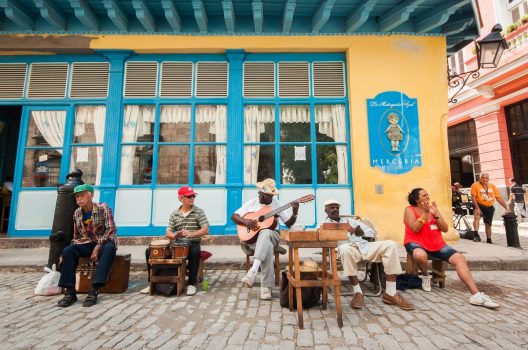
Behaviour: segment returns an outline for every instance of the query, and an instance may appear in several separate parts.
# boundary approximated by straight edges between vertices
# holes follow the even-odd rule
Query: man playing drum
[[[194,205],[194,201],[197,194],[190,186],[184,186],[178,190],[178,198],[182,205],[172,213],[169,218],[169,224],[166,230],[166,237],[178,243],[189,243],[189,253],[187,259],[187,266],[189,271],[188,280],[188,285],[186,291],[187,296],[196,294],[196,285],[199,266],[200,254],[201,249],[200,246],[201,237],[209,234],[209,224],[206,215],[202,209]],[[150,266],[148,266],[149,250],[147,247],[146,256],[150,279]],[[149,286],[140,291],[145,294],[149,294]]]

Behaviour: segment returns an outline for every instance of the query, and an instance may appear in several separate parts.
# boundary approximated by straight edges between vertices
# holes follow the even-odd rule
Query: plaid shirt
[[[80,207],[76,209],[73,216],[74,226],[74,232],[71,244],[81,244],[91,242],[97,242],[101,245],[108,240],[112,241],[117,246],[116,227],[111,208],[105,203],[93,203],[92,214],[92,218],[85,224],[83,217],[83,211]]]

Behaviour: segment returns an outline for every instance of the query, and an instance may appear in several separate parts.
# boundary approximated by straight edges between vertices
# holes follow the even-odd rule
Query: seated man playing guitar
[[[239,238],[249,244],[256,243],[254,257],[253,265],[248,272],[242,279],[242,282],[250,288],[253,284],[260,266],[262,270],[260,299],[267,300],[271,300],[271,288],[274,284],[274,250],[279,245],[280,237],[276,229],[278,225],[278,217],[288,227],[292,226],[296,221],[299,207],[299,203],[295,201],[283,206],[273,196],[279,193],[273,179],[268,178],[256,184],[259,196],[247,202],[231,216],[232,221],[239,225],[238,230]],[[288,209],[291,205],[292,210]]]

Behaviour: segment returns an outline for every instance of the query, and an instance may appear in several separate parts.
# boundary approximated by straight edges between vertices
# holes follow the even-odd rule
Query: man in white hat
[[[375,231],[370,227],[359,220],[339,217],[340,202],[334,199],[330,199],[324,202],[327,217],[325,222],[330,223],[348,223],[350,226],[349,235],[349,241],[338,246],[338,254],[342,262],[345,274],[347,275],[352,283],[354,294],[350,304],[352,308],[361,309],[364,304],[364,296],[357,277],[357,263],[362,260],[373,262],[382,262],[386,276],[386,289],[382,296],[383,303],[394,305],[404,310],[413,310],[414,306],[397,293],[396,286],[396,276],[402,273],[397,251],[397,246],[395,242],[390,240],[370,242],[365,238],[375,238]]]
[[[242,283],[249,287],[253,285],[257,273],[260,267],[262,271],[260,299],[267,300],[271,300],[271,288],[273,287],[275,278],[274,273],[274,252],[279,244],[280,238],[279,233],[275,230],[278,226],[278,217],[282,221],[284,225],[290,227],[295,224],[298,215],[299,203],[295,202],[292,207],[278,213],[273,226],[259,231],[255,243],[253,240],[246,242],[253,246],[254,250],[254,261],[252,266],[247,273],[242,279]],[[274,210],[284,205],[274,198],[279,192],[273,179],[269,178],[255,184],[258,190],[258,197],[248,201],[231,216],[231,220],[239,225],[245,226],[253,230],[258,230],[258,221],[244,218],[246,214],[259,211],[265,206],[269,206]]]

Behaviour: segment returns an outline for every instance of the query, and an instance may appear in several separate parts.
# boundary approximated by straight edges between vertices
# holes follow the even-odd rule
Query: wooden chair
[[[431,275],[432,277],[431,281],[436,284],[438,284],[441,289],[445,287],[446,274],[445,273],[447,263],[445,261],[435,258],[431,256],[428,256],[428,260],[431,260]],[[412,254],[407,253],[407,261],[406,270],[408,274],[418,275],[418,267],[413,258]]]
[[[279,245],[275,248],[274,255],[274,261],[275,281],[275,285],[278,286],[280,278],[280,265],[279,254],[285,255],[287,250]],[[249,245],[241,241],[241,247],[246,255],[246,272],[251,268],[250,260],[250,256],[254,256],[254,249]]]
[[[1,196],[2,207],[1,211],[0,226],[0,233],[4,232],[4,227],[5,225],[7,231],[7,229],[9,220],[9,214],[11,202],[11,198],[12,194],[10,193],[2,193]]]

